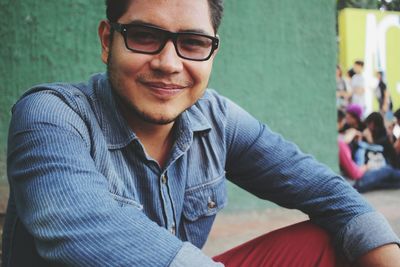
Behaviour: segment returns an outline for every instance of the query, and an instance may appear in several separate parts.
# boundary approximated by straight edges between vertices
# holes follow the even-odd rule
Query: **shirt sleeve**
[[[49,92],[40,92],[25,97],[15,106],[10,127],[8,149],[8,171],[11,189],[14,193],[18,216],[29,232],[33,235],[38,252],[44,258],[58,265],[77,266],[170,266],[184,266],[177,264],[184,262],[189,267],[191,262],[206,263],[197,266],[220,266],[208,259],[199,249],[190,248],[169,232],[152,221],[137,207],[127,205],[122,207],[113,199],[108,189],[107,179],[100,173],[91,155],[96,153],[91,148],[86,125],[82,119],[61,97]]]
[[[390,243],[399,243],[399,239],[394,233],[385,219],[378,214],[343,178],[335,173],[326,166],[316,161],[312,156],[302,153],[297,146],[272,131],[265,125],[259,122],[238,106],[228,101],[226,105],[226,130],[228,155],[226,166],[228,179],[246,190],[263,199],[267,199],[287,208],[298,209],[309,215],[311,220],[325,229],[332,234],[335,244],[352,260],[374,248]],[[359,245],[356,251],[349,249],[355,244]],[[372,219],[366,222],[365,218]]]

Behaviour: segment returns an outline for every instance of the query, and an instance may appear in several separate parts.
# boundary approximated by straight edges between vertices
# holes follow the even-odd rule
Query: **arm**
[[[388,89],[386,88],[384,91],[383,101],[382,110],[383,112],[387,112],[389,109],[390,97],[390,93]]]
[[[366,165],[364,165],[360,167],[353,161],[351,155],[351,151],[348,145],[342,140],[338,140],[339,164],[341,168],[347,177],[351,179],[357,180],[361,178],[367,169]]]
[[[18,215],[26,228],[33,235],[39,254],[44,258],[58,265],[80,266],[186,266],[191,264],[199,266],[214,266],[210,259],[188,243],[183,243],[165,229],[153,222],[138,208],[129,205],[121,206],[113,198],[108,190],[108,181],[99,171],[93,160],[88,128],[80,114],[55,95],[47,92],[30,95],[17,104],[12,119],[9,136],[8,170],[11,188],[14,192]]]
[[[370,132],[369,128],[367,128],[363,131],[362,136],[368,143],[373,144],[374,142],[371,131]]]
[[[349,92],[342,90],[340,91],[336,91],[336,97],[342,97],[347,100],[350,98],[350,92]]]
[[[348,259],[352,261],[371,250],[383,245],[399,241],[384,218],[378,213],[342,178],[310,156],[301,153],[295,145],[286,141],[279,135],[272,132],[238,107],[233,104],[231,105],[226,129],[229,142],[228,149],[227,176],[236,184],[261,198],[270,200],[284,207],[298,209],[309,215],[311,220],[324,228],[333,235],[335,243],[346,255]]]
[[[378,267],[376,266],[383,267],[400,267],[400,249],[398,245],[394,244],[388,244],[390,245],[385,245],[377,248],[369,252],[362,256],[357,261],[357,266],[364,267]]]

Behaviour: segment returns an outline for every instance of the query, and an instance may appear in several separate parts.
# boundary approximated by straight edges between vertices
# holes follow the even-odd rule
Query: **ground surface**
[[[307,216],[298,211],[290,210],[271,205],[264,209],[257,208],[253,211],[249,210],[248,211],[242,210],[238,211],[230,210],[225,211],[218,215],[207,243],[204,248],[204,252],[208,255],[213,256],[225,251],[235,246],[272,230],[308,219]],[[400,236],[400,190],[375,191],[363,195],[370,203],[386,217],[396,233]]]

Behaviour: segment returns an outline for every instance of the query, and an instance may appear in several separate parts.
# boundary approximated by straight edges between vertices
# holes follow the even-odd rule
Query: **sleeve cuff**
[[[188,242],[184,242],[182,247],[178,252],[174,259],[172,261],[170,265],[170,267],[183,267],[192,266],[213,267],[221,267],[225,266],[221,263],[214,262],[211,258],[207,256],[199,249],[190,243]]]
[[[346,226],[342,234],[343,246],[342,246],[346,257],[351,261],[353,261],[369,251],[384,245],[394,243],[400,245],[400,240],[394,232],[389,224],[383,215],[377,212],[370,212],[361,215],[351,220]]]

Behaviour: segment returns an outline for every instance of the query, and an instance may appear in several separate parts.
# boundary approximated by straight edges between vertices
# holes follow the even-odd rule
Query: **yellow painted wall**
[[[376,59],[377,51],[373,56],[371,72],[364,73],[367,77],[373,75],[375,71],[382,70],[385,72],[386,81],[394,103],[394,110],[400,107],[400,12],[386,12],[372,10],[352,9],[344,9],[339,14],[339,63],[343,70],[347,70],[351,68],[355,60],[363,60],[366,64],[368,61],[368,56],[371,56],[371,51],[369,54],[367,47],[376,45],[383,41],[387,44],[383,46],[386,51],[384,57],[379,60]],[[379,36],[379,29],[385,23],[389,25],[386,29],[380,31],[386,33]],[[368,24],[368,15],[370,20],[377,22]],[[384,66],[381,65],[382,59],[387,61]],[[374,33],[376,29],[376,38],[370,38]],[[378,106],[374,105],[375,110]]]

